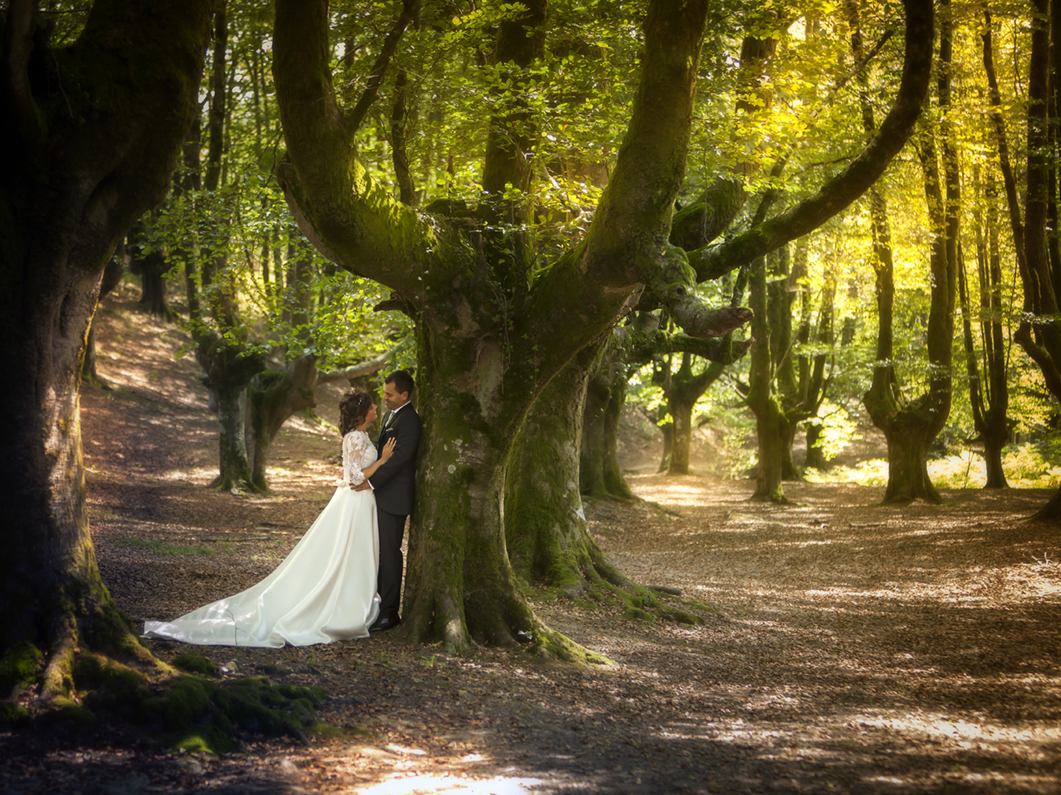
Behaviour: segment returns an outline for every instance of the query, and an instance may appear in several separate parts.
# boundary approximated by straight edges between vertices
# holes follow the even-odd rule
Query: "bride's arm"
[[[393,455],[394,447],[393,440],[389,440],[385,444],[378,461],[367,467],[361,468],[361,462],[367,449],[373,445],[366,435],[350,433],[343,441],[344,473],[345,480],[352,489],[358,490],[367,487],[366,481],[378,468],[382,464]]]
[[[362,472],[365,479],[370,478],[382,464],[386,462],[393,454],[397,439],[393,436],[385,443],[378,460],[368,467],[364,468]]]

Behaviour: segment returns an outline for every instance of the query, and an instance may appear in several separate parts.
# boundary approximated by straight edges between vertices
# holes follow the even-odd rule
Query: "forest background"
[[[1024,193],[1033,7],[948,4],[950,97],[922,121],[918,139],[902,152],[870,195],[765,261],[768,368],[765,379],[783,417],[778,457],[784,476],[878,484],[890,481],[887,455],[838,468],[829,463],[873,426],[864,404],[876,373],[887,370],[899,402],[914,406],[932,387],[931,373],[943,366],[928,350],[935,277],[929,265],[941,210],[925,161],[936,137],[950,148],[940,158],[962,190],[946,209],[958,219],[957,257],[947,277],[957,295],[948,364],[950,401],[926,454],[932,481],[941,487],[1056,486],[1056,406],[1039,367],[1014,338],[1026,306],[1020,275],[1021,206],[1006,205],[1005,169]],[[386,303],[387,290],[326,260],[301,234],[273,177],[283,146],[268,57],[272,17],[267,5],[233,3],[218,20],[197,123],[168,200],[139,221],[110,267],[107,283],[127,268],[142,279],[142,301],[156,315],[176,321],[166,291],[185,292],[198,357],[218,338],[236,341],[254,374],[241,369],[236,411],[252,413],[248,429],[222,421],[219,487],[267,489],[268,442],[285,417],[308,407],[314,385],[417,364],[412,322]],[[710,62],[702,68],[697,132],[678,206],[700,206],[705,191],[737,190],[745,217],[773,202],[794,203],[821,185],[821,174],[842,166],[865,133],[866,119],[887,109],[901,51],[893,47],[899,7],[826,4],[810,9],[718,7]],[[553,238],[583,234],[608,172],[608,153],[617,151],[638,45],[636,30],[588,21],[586,9],[573,9],[560,39],[586,52],[555,54],[547,90],[531,98],[542,134],[534,149],[535,166],[548,174],[523,201],[536,208],[527,222]],[[481,187],[476,144],[484,146],[483,102],[497,102],[496,77],[467,63],[443,64],[445,53],[412,50],[378,91],[381,95],[357,133],[361,157],[412,206],[474,200]],[[718,476],[753,474],[761,449],[749,396],[762,376],[744,356],[702,355],[665,312],[623,321],[654,324],[673,333],[631,344],[597,367],[596,379],[615,373],[614,393],[586,408],[591,420],[617,404],[635,405],[665,433],[660,471],[688,472],[690,435],[710,436],[713,453],[707,469]],[[357,98],[387,32],[386,21],[335,8],[333,56],[340,93]],[[704,299],[717,305],[747,300],[748,264],[736,276],[700,282]],[[879,293],[890,280],[891,358],[879,359]],[[450,37],[478,35],[499,21],[485,11],[454,18]],[[583,461],[583,493],[619,488],[604,483],[590,460]],[[279,414],[262,403],[281,372],[286,391]],[[588,434],[584,458],[607,460],[610,453]],[[727,227],[731,237],[749,220],[736,216]],[[770,482],[764,495],[783,500],[783,489]],[[933,496],[931,487],[900,496]]]
[[[607,590],[616,599],[650,600],[602,557],[576,518],[550,538],[530,535],[536,507],[577,518],[581,494],[630,496],[616,457],[617,416],[635,402],[666,431],[665,471],[687,472],[694,426],[715,428],[727,473],[755,471],[755,498],[784,504],[786,477],[886,479],[886,502],[938,501],[940,484],[995,487],[1054,484],[1052,445],[1058,389],[1055,284],[1061,265],[1056,234],[1058,12],[1048,3],[719,4],[703,9],[686,46],[686,75],[652,84],[653,68],[668,59],[659,31],[681,26],[672,7],[554,6],[546,27],[544,5],[421,8],[417,3],[319,7],[296,24],[290,4],[267,5],[231,2],[193,20],[208,55],[176,171],[163,175],[171,196],[142,215],[104,271],[88,258],[72,293],[52,300],[67,358],[82,364],[78,322],[129,267],[140,276],[149,311],[186,329],[219,420],[217,488],[242,494],[268,490],[270,446],[284,421],[312,407],[315,387],[400,366],[416,367],[438,442],[425,449],[421,547],[411,550],[410,638],[438,639],[457,652],[476,642],[527,644],[564,658],[586,653],[537,623],[515,581]],[[17,111],[7,136],[35,140],[33,102],[62,118],[92,94],[72,91],[67,70],[120,4],[59,5],[22,27],[28,3],[7,3],[5,53],[32,78],[5,82],[5,102]],[[41,536],[42,483],[63,482],[58,538],[85,538],[75,394],[47,421],[26,404],[45,390],[26,387],[10,413],[43,438],[57,427],[69,467],[25,466],[42,479],[17,494],[28,532]],[[886,438],[887,464],[829,473],[828,458],[856,437],[868,418]],[[38,287],[19,246],[17,232],[19,174],[5,178],[5,259],[10,285]],[[47,648],[43,693],[68,697],[73,645],[53,626],[32,641]],[[551,440],[575,448],[557,469],[580,488],[553,503],[536,491],[544,454],[530,446]],[[5,315],[12,361],[31,349],[25,331],[24,289],[12,289]],[[329,181],[333,171],[350,178],[363,214],[350,214]],[[13,430],[5,443],[13,473],[43,444],[24,444]],[[4,579],[13,615],[24,605],[26,570]],[[473,429],[470,453],[447,459],[456,422]],[[621,212],[649,220],[609,251]],[[652,117],[653,85],[683,127]],[[446,253],[460,268],[424,266],[424,251]],[[90,637],[81,607],[64,605],[82,638]],[[439,497],[465,481],[468,501],[455,506]],[[4,653],[19,647],[27,620],[19,618]],[[184,292],[182,317],[166,301],[175,284]],[[351,243],[331,212],[367,235]],[[457,295],[443,311],[432,302],[442,288]],[[629,256],[618,276],[597,263]],[[343,140],[300,142],[313,129]],[[596,292],[573,280],[577,260]],[[94,378],[90,332],[83,377]],[[58,54],[55,65],[33,59],[33,51]],[[929,455],[948,463],[930,476]],[[455,481],[434,480],[449,465]],[[448,539],[446,522],[466,535]]]

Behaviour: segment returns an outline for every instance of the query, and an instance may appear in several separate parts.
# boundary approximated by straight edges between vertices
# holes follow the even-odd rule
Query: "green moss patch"
[[[20,705],[10,702],[0,702],[0,728],[9,728],[18,727],[26,725],[30,722],[31,716],[30,712]]]
[[[315,716],[315,708],[326,698],[322,689],[273,684],[266,677],[251,677],[218,683],[191,676],[179,676],[167,683],[163,689],[141,704],[142,717],[161,723],[165,734],[174,746],[216,753],[233,750],[238,747],[237,736],[241,733],[251,733],[271,737],[287,736],[306,743],[308,735],[318,733],[321,727]]]
[[[0,693],[8,694],[17,688],[22,688],[36,681],[43,666],[44,656],[40,650],[28,643],[19,643],[8,650],[0,660]]]
[[[154,683],[141,673],[110,658],[94,654],[82,654],[74,674],[82,699],[83,714],[73,714],[65,705],[50,718],[81,720],[105,710],[136,725],[151,726],[150,732],[165,744],[178,748],[219,753],[237,750],[241,734],[255,734],[268,737],[291,737],[306,743],[308,735],[320,733],[322,726],[315,717],[315,709],[327,698],[323,689],[275,684],[265,677],[250,677],[227,681],[205,678],[218,675],[217,666],[199,655],[185,654],[173,661],[175,665],[191,671]]]
[[[221,675],[221,671],[215,663],[205,657],[195,654],[181,654],[171,660],[171,664],[176,668],[186,673],[198,674],[213,678],[219,678]]]

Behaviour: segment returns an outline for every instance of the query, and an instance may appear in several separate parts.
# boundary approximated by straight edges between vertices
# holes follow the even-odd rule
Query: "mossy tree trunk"
[[[73,665],[77,649],[144,655],[100,579],[86,515],[78,391],[87,332],[96,307],[104,268],[116,245],[137,218],[165,195],[182,141],[193,116],[211,10],[208,0],[137,2],[102,0],[93,5],[81,35],[70,45],[51,48],[34,3],[17,0],[5,4],[0,83],[0,141],[9,157],[0,173],[0,351],[7,380],[0,402],[4,419],[0,445],[0,481],[5,507],[4,533],[0,534],[0,649],[6,674],[13,656],[29,653],[45,663],[38,680],[42,699],[62,704],[76,686]],[[28,681],[5,677],[5,687],[22,688]]]
[[[767,258],[771,271],[770,278],[765,286],[766,294],[765,310],[767,314],[766,328],[769,335],[769,376],[772,380],[771,388],[781,412],[777,419],[780,448],[780,474],[782,480],[800,480],[802,475],[795,466],[792,449],[798,422],[806,418],[801,409],[802,405],[795,374],[795,358],[792,314],[797,283],[794,278],[796,272],[790,268],[790,248],[786,245]],[[758,373],[758,369],[753,367],[751,374]]]
[[[442,639],[450,649],[464,650],[473,639],[502,644],[527,640],[543,651],[564,656],[572,651],[570,643],[541,625],[522,593],[507,556],[503,503],[512,444],[534,399],[575,353],[605,333],[646,284],[653,281],[702,334],[733,323],[729,310],[711,312],[690,299],[694,284],[681,252],[666,243],[674,200],[682,178],[706,3],[659,0],[650,5],[645,25],[645,52],[631,122],[612,177],[585,239],[530,281],[524,246],[501,245],[490,233],[470,235],[437,216],[431,224],[372,183],[351,142],[350,122],[336,104],[328,73],[326,4],[279,0],[274,38],[274,73],[292,168],[281,175],[296,217],[311,240],[342,266],[390,286],[417,321],[419,407],[425,430],[418,455],[418,495],[410,543],[403,627],[410,640]],[[505,185],[524,186],[530,177],[529,162],[517,145],[533,126],[518,104],[497,115],[483,168],[484,201],[474,214],[495,229],[499,219],[520,221],[519,209],[500,200]],[[495,52],[516,85],[525,84],[541,51],[540,31],[547,21],[544,3],[530,2],[521,16],[501,25]],[[509,123],[519,128],[516,135],[503,134]]]
[[[772,336],[776,330],[771,328],[768,308],[767,257],[760,257],[752,265],[749,275],[749,301],[754,317],[752,321],[752,344],[750,356],[749,388],[747,402],[756,419],[758,454],[756,489],[751,499],[787,503],[783,488],[783,444],[784,414],[773,388]]]
[[[593,368],[600,347],[591,344],[582,350],[563,371],[547,385],[527,416],[511,454],[504,504],[507,550],[515,574],[525,583],[556,589],[568,598],[618,603],[628,618],[643,618],[654,614],[686,623],[696,620],[691,615],[665,606],[649,588],[632,582],[610,562],[590,535],[579,485],[581,427],[583,423],[585,388],[578,389],[577,384],[587,384],[586,371]]]
[[[584,408],[580,436],[579,487],[582,494],[633,500],[634,496],[622,472],[618,459],[618,429],[626,394],[627,379],[625,357],[621,343],[613,334],[595,344],[596,355],[580,356],[573,361],[558,378],[562,378],[572,385],[577,377],[585,381]]]
[[[698,400],[723,373],[726,365],[718,362],[708,362],[700,372],[693,372],[693,355],[685,351],[682,355],[682,365],[671,376],[669,389],[666,394],[670,414],[673,420],[671,446],[667,473],[674,475],[689,474],[692,445],[693,421],[693,410]]]
[[[606,559],[589,534],[579,486],[580,453],[588,371],[592,369],[600,353],[599,345],[591,344],[578,353],[570,364],[547,385],[529,412],[512,451],[505,494],[505,519],[508,554],[517,576],[528,582],[544,583],[573,597],[603,582],[623,587],[630,584]]]
[[[810,421],[805,425],[806,437],[806,452],[804,464],[805,468],[812,468],[824,472],[829,466],[822,443],[824,432],[824,427],[821,421]]]
[[[197,343],[196,357],[204,372],[203,381],[211,393],[212,402],[217,414],[219,435],[219,475],[210,485],[221,491],[259,491],[252,476],[247,445],[247,390],[250,382],[267,367],[264,358],[259,354],[248,354],[244,345],[236,341],[230,341],[211,333],[201,331],[196,334]]]

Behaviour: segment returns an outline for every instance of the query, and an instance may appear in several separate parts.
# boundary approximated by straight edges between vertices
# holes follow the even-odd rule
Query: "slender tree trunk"
[[[660,427],[663,441],[661,459],[657,472],[662,473],[669,472],[670,470],[674,445],[674,427],[673,422],[668,422]]]
[[[619,461],[618,441],[620,421],[625,403],[628,378],[622,367],[616,369],[611,384],[610,397],[604,415],[604,425],[603,470],[606,493],[613,497],[632,500],[636,498],[623,473]]]
[[[694,374],[692,370],[692,356],[688,353],[683,353],[683,366],[675,373],[671,374],[668,396],[668,406],[673,422],[670,426],[669,464],[667,470],[669,474],[688,474],[690,470],[693,426],[693,410],[698,400],[724,372],[726,364],[722,362],[710,361],[706,363],[702,371]]]
[[[124,247],[123,243],[119,242],[116,247],[115,254],[109,259],[105,268],[100,288],[100,300],[114,290],[120,282],[125,272]],[[96,341],[95,336],[96,326],[95,316],[90,324],[86,342],[86,347],[82,369],[82,381],[103,388],[110,389],[98,375],[96,361]]]
[[[983,443],[986,468],[985,489],[1004,488],[1008,486],[1002,464],[1003,449],[1011,436],[1008,416],[1008,386],[1006,374],[1006,359],[1008,351],[1002,326],[1002,290],[1000,257],[998,246],[997,225],[995,221],[993,180],[989,180],[986,192],[980,191],[980,203],[987,203],[987,219],[979,209],[975,214],[976,256],[980,299],[978,323],[982,350],[978,357],[974,339],[974,321],[971,301],[966,283],[966,271],[964,257],[959,264],[959,289],[963,318],[963,333],[970,397],[974,426]]]
[[[752,326],[753,343],[750,356],[750,363],[748,405],[756,417],[758,448],[757,483],[752,499],[783,503],[787,503],[783,488],[783,414],[772,388],[771,330],[767,308],[767,258],[761,256],[752,264],[749,281],[749,303],[754,315]]]
[[[805,424],[806,440],[806,453],[804,463],[805,468],[815,469],[819,471],[825,471],[829,466],[822,443],[824,427],[819,421],[811,421]]]
[[[795,462],[793,448],[798,427],[797,423],[790,420],[788,411],[782,412],[780,424],[781,469],[783,481],[804,481],[804,476],[802,470]]]
[[[570,385],[581,379],[586,382],[585,408],[580,439],[580,457],[579,484],[581,493],[587,495],[616,497],[622,499],[633,499],[634,495],[622,473],[618,460],[618,429],[625,397],[626,379],[620,347],[613,335],[609,335],[588,347],[596,351],[595,355],[588,358],[580,354],[575,361],[592,363],[589,367],[569,366],[563,377]]]
[[[691,402],[682,396],[675,395],[670,402],[670,412],[673,419],[672,431],[673,435],[670,464],[668,472],[674,475],[689,475],[690,465],[692,426],[692,415],[695,402]]]

